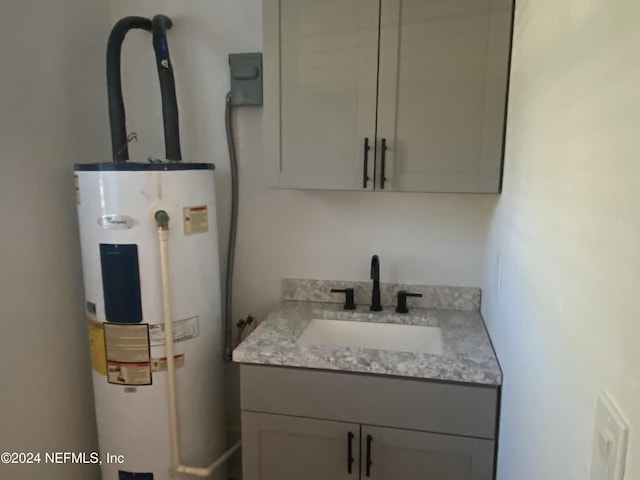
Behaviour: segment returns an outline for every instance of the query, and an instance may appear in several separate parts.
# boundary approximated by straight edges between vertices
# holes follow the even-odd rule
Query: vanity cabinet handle
[[[371,148],[369,145],[369,139],[368,137],[364,139],[364,157],[363,180],[363,188],[367,188],[367,184],[369,179],[368,172],[368,155],[369,151]]]
[[[385,174],[386,156],[387,147],[385,138],[381,138],[381,165],[380,190],[384,189],[386,178]]]
[[[352,469],[354,460],[353,453],[353,443],[354,435],[352,432],[348,432],[348,442],[347,463],[347,468],[348,474],[352,474]]]
[[[370,477],[370,469],[372,464],[371,457],[371,451],[372,437],[371,435],[367,435],[366,458],[366,477]]]

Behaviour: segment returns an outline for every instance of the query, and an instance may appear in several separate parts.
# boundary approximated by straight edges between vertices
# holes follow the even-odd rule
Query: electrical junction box
[[[262,73],[262,53],[243,53],[239,54],[229,54],[229,59],[231,82],[231,104],[235,106],[245,105],[254,106],[261,106],[263,102]]]
[[[628,438],[628,426],[621,414],[607,394],[603,392],[598,401],[596,412],[596,420],[593,444],[591,471],[591,480],[623,480]]]

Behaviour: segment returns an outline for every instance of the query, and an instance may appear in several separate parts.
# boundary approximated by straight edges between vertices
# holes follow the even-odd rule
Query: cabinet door
[[[379,0],[263,0],[264,31],[264,119],[265,153],[274,175],[273,185],[279,187],[336,189],[371,189],[373,184],[376,106]],[[368,167],[365,171],[364,150],[365,138],[370,146]]]
[[[486,440],[397,429],[366,426],[362,426],[361,435],[361,478],[373,480],[424,480],[425,478],[441,480],[493,480],[494,443],[490,440]],[[367,472],[368,451],[371,463]]]
[[[247,480],[352,480],[358,479],[359,425],[346,423],[287,416],[246,412],[242,412],[243,453],[243,477]],[[353,461],[349,461],[349,444],[350,442]],[[349,473],[349,463],[351,464],[351,473]]]
[[[470,192],[497,193],[500,189],[513,0],[381,0],[381,17],[378,114],[378,142],[385,138],[387,148],[385,162],[385,189],[397,191]],[[379,170],[382,162],[377,158]]]

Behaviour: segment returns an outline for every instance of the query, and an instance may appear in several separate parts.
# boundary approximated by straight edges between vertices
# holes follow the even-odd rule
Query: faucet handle
[[[345,293],[345,301],[343,309],[348,310],[352,310],[356,309],[354,298],[354,288],[346,288],[344,289],[331,289],[330,291],[334,293]]]
[[[415,293],[410,293],[404,290],[400,290],[397,294],[397,306],[395,311],[398,313],[408,313],[407,301],[407,297],[423,297],[423,295]]]

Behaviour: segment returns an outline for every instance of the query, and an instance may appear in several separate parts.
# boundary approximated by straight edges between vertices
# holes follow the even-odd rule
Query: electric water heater
[[[223,344],[218,245],[213,163],[184,163],[181,158],[173,76],[166,40],[166,30],[172,26],[169,17],[158,15],[151,20],[141,17],[126,17],[116,24],[110,35],[107,54],[107,73],[113,156],[113,162],[76,164],[75,169],[76,192],[92,371],[102,475],[103,480],[163,480],[202,477],[220,480],[225,478],[224,469],[218,468],[230,454],[222,455],[226,446],[223,395]],[[127,146],[131,138],[125,129],[120,78],[120,48],[126,33],[135,28],[152,32],[161,87],[165,135],[166,160],[130,163]]]

